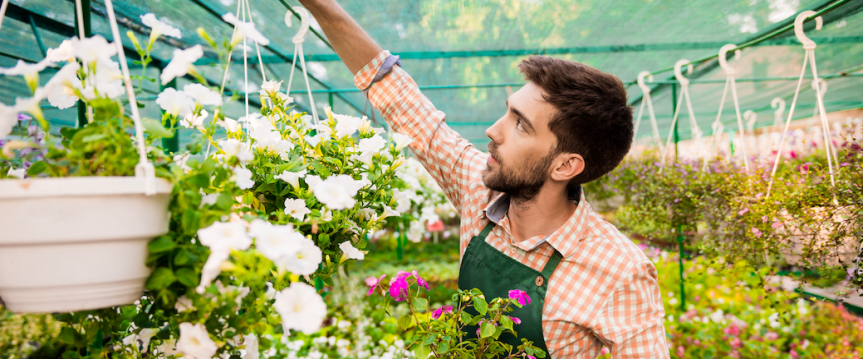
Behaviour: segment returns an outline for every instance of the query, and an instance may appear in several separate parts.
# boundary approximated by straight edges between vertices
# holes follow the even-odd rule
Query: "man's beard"
[[[489,189],[505,193],[511,196],[512,199],[521,202],[528,202],[534,199],[544,184],[548,176],[548,170],[556,153],[554,150],[540,160],[517,170],[508,168],[496,152],[497,146],[494,142],[489,142],[488,147],[490,153],[498,163],[498,170],[495,172],[491,172],[491,168],[487,167],[483,173],[483,182]]]

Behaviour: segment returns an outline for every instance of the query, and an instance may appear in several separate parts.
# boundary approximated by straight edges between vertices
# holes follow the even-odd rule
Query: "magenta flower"
[[[419,276],[416,270],[414,270],[413,269],[412,274],[417,280],[417,284],[421,287],[425,288],[425,289],[430,291],[430,288],[428,284],[424,279]]]
[[[530,299],[526,292],[521,290],[510,290],[509,293],[509,298],[518,300],[519,304],[523,305],[530,304]]]
[[[737,215],[742,215],[748,212],[749,212],[749,208],[745,208],[737,213],[739,214]]]
[[[369,277],[365,279],[366,284],[371,287],[370,288],[368,292],[366,296],[370,296],[381,282],[387,274],[383,274],[380,278],[376,278],[372,276]]]
[[[754,228],[753,226],[752,231],[753,235],[754,234],[756,238],[760,238],[762,234],[760,230],[758,228]]]
[[[732,339],[731,343],[730,343],[733,348],[737,349],[743,347],[742,342],[739,337],[734,337],[734,339]]]
[[[729,334],[736,337],[737,336],[740,334],[740,329],[737,327],[733,325],[730,326],[723,329],[723,331],[724,333]]]
[[[389,293],[393,297],[395,301],[402,301],[407,299],[408,293],[408,285],[407,280],[410,276],[410,274],[402,275],[403,272],[399,272],[398,276],[392,279],[390,283]]]
[[[453,307],[448,305],[446,305],[439,308],[433,312],[432,317],[432,318],[436,320],[440,318],[444,313],[449,313],[450,315],[453,311]]]
[[[528,355],[527,358],[530,359],[536,359],[536,358],[530,355]]]
[[[521,324],[521,320],[520,319],[516,317],[511,317],[511,316],[509,317],[513,320],[514,324]]]

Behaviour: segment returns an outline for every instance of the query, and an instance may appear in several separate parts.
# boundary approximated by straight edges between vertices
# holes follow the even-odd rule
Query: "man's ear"
[[[553,163],[555,164],[552,169],[551,177],[552,181],[567,182],[584,171],[585,166],[585,162],[582,156],[578,154],[564,152],[559,154]]]

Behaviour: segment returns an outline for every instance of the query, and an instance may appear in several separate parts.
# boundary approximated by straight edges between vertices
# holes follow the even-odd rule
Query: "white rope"
[[[708,157],[704,150],[702,140],[703,133],[697,123],[694,113],[688,88],[690,83],[688,79],[682,75],[681,68],[688,65],[688,73],[691,73],[693,68],[691,62],[685,59],[681,59],[675,65],[675,76],[681,86],[682,91],[678,98],[677,105],[675,109],[668,138],[667,139],[665,147],[668,148],[673,137],[674,130],[679,114],[682,100],[685,100],[689,117],[689,121],[692,140],[699,156],[701,156],[706,163]],[[665,163],[666,156],[663,156],[662,163]]]
[[[735,78],[736,70],[731,66],[727,62],[726,56],[728,51],[735,50],[735,58],[740,58],[740,51],[735,44],[726,44],[720,48],[718,59],[720,65],[726,73],[726,85],[721,100],[717,116],[716,122],[720,122],[721,117],[727,92],[730,88],[734,105],[741,140],[740,144],[745,170],[749,172],[749,160],[746,149],[746,136],[742,118],[741,116],[739,102],[736,90],[736,83]]]
[[[310,102],[310,106],[314,123],[319,125],[319,120],[307,73],[307,67],[305,61],[303,47],[304,39],[309,30],[310,22],[310,16],[307,10],[303,8],[295,8],[294,10],[300,15],[301,25],[298,33],[294,36],[292,41],[295,45],[295,49],[291,72],[289,79],[288,93],[290,92],[294,68],[296,64],[297,57],[299,57],[301,67],[306,84],[307,91]],[[291,18],[292,13],[289,9],[285,16],[285,23],[288,27],[292,27]]]
[[[796,103],[806,70],[807,61],[809,62],[811,70],[813,74],[813,79],[817,84],[818,78],[814,51],[816,44],[806,36],[803,30],[803,22],[808,18],[818,13],[811,11],[803,11],[796,17],[794,30],[796,36],[803,46],[805,51],[803,64],[798,82],[786,122],[776,159],[773,166],[768,187],[766,198],[769,198],[777,169],[781,159],[781,152],[785,137],[788,131]],[[832,146],[828,144],[827,132],[829,132],[820,86],[815,86],[816,94],[816,100],[822,123],[825,141],[825,149],[827,153],[828,169],[832,186],[835,187],[835,180],[833,170],[833,157],[831,153]],[[816,30],[820,30],[823,24],[823,19],[819,16],[815,18],[816,24]],[[834,194],[833,202],[838,206],[838,202]]]
[[[5,14],[9,1],[10,0],[3,0],[2,3],[1,5],[0,3],[0,28],[2,28],[2,24],[4,19],[5,19]]]
[[[113,43],[116,47],[125,85],[136,133],[136,139],[139,155],[139,162],[135,168],[136,176],[144,178],[145,187],[143,192],[147,195],[152,195],[156,193],[155,178],[155,167],[147,160],[145,147],[144,130],[141,121],[136,99],[130,76],[118,27],[111,0],[105,0],[105,5],[113,38]]]
[[[246,121],[248,121],[249,111],[248,93],[249,91],[248,70],[247,51],[247,38],[248,37],[244,36],[243,41],[243,48],[244,80],[244,84],[243,88],[245,108],[245,115]],[[247,14],[245,7],[241,6],[241,12],[238,16],[239,21],[246,22]],[[240,0],[239,3],[241,4],[246,0]]]
[[[654,77],[647,71],[643,71],[638,76],[638,85],[643,92],[643,96],[636,124],[634,133],[638,133],[639,124],[642,117],[644,108],[646,104],[650,118],[654,140],[660,152],[660,157],[664,158],[664,148],[663,148],[653,107],[650,88],[645,83],[645,78],[652,82]]]

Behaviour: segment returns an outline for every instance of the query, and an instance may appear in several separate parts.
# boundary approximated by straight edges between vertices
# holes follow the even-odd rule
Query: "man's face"
[[[555,156],[556,138],[549,128],[548,124],[555,112],[555,108],[543,99],[542,90],[533,83],[528,83],[508,98],[506,114],[485,131],[491,141],[488,146],[490,155],[487,161],[487,167],[483,172],[483,181],[488,188],[509,194],[514,198],[528,201],[534,198],[550,175],[549,168]]]

